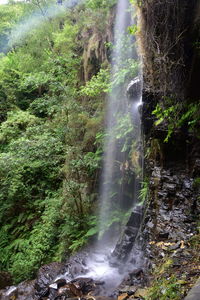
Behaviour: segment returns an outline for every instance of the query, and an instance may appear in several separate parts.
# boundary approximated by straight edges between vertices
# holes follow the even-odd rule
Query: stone
[[[63,266],[63,264],[55,262],[48,264],[41,267],[38,272],[37,277],[35,284],[35,293],[36,299],[40,299],[41,297],[48,296],[50,290],[49,285],[51,285],[53,283],[53,279],[57,277],[60,272],[60,271]]]
[[[183,187],[187,189],[191,189],[192,185],[192,181],[188,179],[185,179],[183,182]]]
[[[147,289],[144,289],[140,288],[135,292],[134,297],[139,297],[137,298],[142,297],[143,297],[143,298],[147,296]]]
[[[199,278],[196,283],[194,287],[190,290],[188,294],[184,299],[185,300],[199,300],[200,298],[200,278]]]
[[[67,283],[67,285],[60,288],[57,293],[59,297],[64,296],[68,297],[66,298],[71,298],[75,296],[74,293],[73,293],[68,285]]]
[[[95,289],[95,281],[93,279],[89,278],[79,277],[81,278],[77,278],[74,280],[72,282],[78,290],[80,290],[84,295],[89,293],[91,291]]]
[[[34,288],[35,280],[31,281],[25,281],[21,283],[17,286],[11,286],[6,289],[2,290],[0,293],[0,299],[3,300],[10,300],[14,299],[21,300],[35,300],[34,293],[35,292]]]
[[[173,193],[171,192],[175,193],[176,191],[176,184],[168,183],[164,183],[163,188],[167,190],[167,191]]]
[[[130,295],[134,294],[137,289],[135,286],[127,286],[123,287],[123,288],[119,290],[119,294],[128,293],[126,294]]]
[[[142,82],[141,84],[141,80],[138,76],[134,78],[129,84],[126,91],[127,97],[130,100],[128,101],[132,101],[136,99],[138,100],[138,96],[139,98],[141,94]]]
[[[12,279],[11,274],[7,272],[1,271],[0,274],[0,289],[4,289],[5,287],[13,285],[12,284]]]

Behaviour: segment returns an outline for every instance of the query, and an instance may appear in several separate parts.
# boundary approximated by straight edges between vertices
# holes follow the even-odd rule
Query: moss
[[[180,298],[181,296],[180,287],[184,282],[183,280],[179,280],[175,275],[170,276],[171,270],[173,265],[173,261],[174,260],[169,257],[168,257],[164,259],[154,271],[153,275],[154,279],[150,287],[147,292],[147,296],[144,298],[147,300],[169,300],[167,299],[173,300],[171,299],[177,300],[182,298]]]
[[[196,177],[198,178],[195,178],[193,185],[194,188],[199,189],[200,187],[200,177]]]
[[[157,278],[157,280],[155,280],[153,286],[149,289],[148,294],[148,296],[144,299],[149,300],[168,300],[168,299],[172,300],[177,300],[181,299],[181,294],[180,289],[181,283],[182,285],[184,281],[179,280],[175,277],[177,276],[173,276],[169,278]]]

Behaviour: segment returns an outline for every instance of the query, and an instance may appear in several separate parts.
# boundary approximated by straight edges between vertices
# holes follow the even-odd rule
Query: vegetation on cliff
[[[98,182],[102,157],[104,113],[106,94],[112,87],[110,83],[110,54],[112,50],[114,5],[116,1],[108,1],[88,0],[76,7],[60,9],[54,1],[33,1],[27,3],[11,1],[8,5],[0,5],[0,35],[1,39],[0,48],[0,170],[0,249],[1,253],[0,269],[10,271],[16,282],[32,277],[42,264],[55,260],[59,261],[85,244],[87,240],[97,232],[97,218],[95,214],[97,203]],[[118,85],[127,78],[134,76],[137,64],[130,60],[124,63],[124,69],[116,73],[114,85]],[[131,136],[125,119],[118,131],[119,136]],[[52,16],[52,7],[59,12]],[[35,24],[31,29],[30,24]]]

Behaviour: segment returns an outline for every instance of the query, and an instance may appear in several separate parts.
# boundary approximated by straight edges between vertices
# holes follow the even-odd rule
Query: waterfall
[[[142,177],[142,143],[141,126],[140,109],[142,102],[141,92],[142,88],[138,65],[138,57],[136,49],[135,37],[131,36],[128,32],[128,28],[135,25],[131,17],[132,14],[128,0],[119,0],[117,5],[115,26],[114,31],[114,43],[112,57],[111,82],[112,87],[108,98],[106,122],[106,133],[104,149],[104,158],[100,192],[100,212],[99,239],[96,246],[87,262],[87,266],[90,271],[86,276],[105,281],[105,286],[104,293],[108,295],[112,291],[119,285],[123,277],[127,271],[128,257],[132,248],[138,232],[141,220],[141,213],[139,208],[139,193]],[[130,227],[133,228],[134,235],[129,236]],[[122,263],[120,267],[116,262],[121,260]],[[126,243],[124,246],[123,237],[124,233]],[[132,67],[132,74],[127,73]]]
[[[130,83],[127,90],[127,79],[124,75],[132,63],[134,71],[132,76],[138,76],[138,70],[136,61],[138,60],[134,40],[128,32],[128,27],[134,24],[131,18],[130,5],[128,0],[118,0],[114,36],[114,47],[112,57],[112,65],[111,78],[112,86],[108,101],[106,124],[107,129],[105,143],[104,162],[101,182],[100,199],[100,237],[104,234],[104,244],[114,245],[119,236],[121,222],[116,222],[120,217],[120,211],[122,216],[128,212],[138,200],[138,192],[141,176],[141,125],[139,109],[141,102],[141,85],[138,77]],[[132,167],[130,164],[130,152],[132,156]]]

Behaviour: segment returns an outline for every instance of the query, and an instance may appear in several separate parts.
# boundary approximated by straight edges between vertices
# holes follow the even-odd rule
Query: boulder
[[[62,268],[63,268],[63,264],[55,262],[48,264],[41,267],[38,272],[37,277],[35,284],[35,293],[36,299],[40,299],[43,297],[48,296],[50,291],[50,287],[49,287],[53,282],[54,279],[59,275]]]

